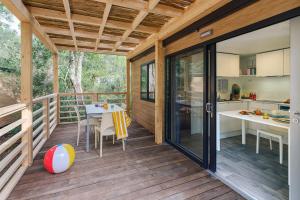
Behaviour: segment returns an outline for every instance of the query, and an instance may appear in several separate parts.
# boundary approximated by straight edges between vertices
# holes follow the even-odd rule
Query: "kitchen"
[[[217,175],[237,190],[242,191],[250,198],[257,199],[288,199],[288,165],[289,161],[288,144],[290,97],[290,32],[289,21],[286,21],[249,33],[224,41],[217,44],[217,149]]]

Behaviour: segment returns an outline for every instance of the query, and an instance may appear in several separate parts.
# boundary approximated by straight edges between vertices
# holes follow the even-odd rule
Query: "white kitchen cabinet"
[[[217,76],[226,77],[239,77],[239,70],[240,62],[239,55],[230,54],[222,53],[217,53]]]
[[[258,54],[256,56],[256,75],[259,76],[263,77],[264,76],[282,76],[283,74],[284,68],[283,70],[284,60],[284,51],[282,50],[278,50],[276,51],[269,52]]]
[[[288,48],[289,49],[284,49],[284,60],[283,71],[283,75],[290,75],[290,49]]]

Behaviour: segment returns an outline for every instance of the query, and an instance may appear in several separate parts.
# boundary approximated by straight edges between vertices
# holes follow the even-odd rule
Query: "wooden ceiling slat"
[[[73,48],[76,50],[87,48],[91,49],[92,43],[94,43],[94,50],[98,52],[100,48],[108,48],[100,50],[117,52],[122,51],[126,52],[135,48],[143,41],[159,33],[160,29],[172,21],[176,18],[180,17],[195,0],[105,0],[22,0],[44,30],[56,44],[60,45],[59,41],[67,43],[67,45],[71,45],[71,41],[73,41]]]
[[[110,2],[114,5],[116,5],[122,7],[138,10],[138,11],[147,9],[148,7],[148,2],[140,0],[129,0],[123,1],[125,0],[93,0],[95,1],[103,3],[107,3]],[[177,17],[184,13],[182,9],[180,9],[168,6],[161,4],[160,4],[150,11],[151,13],[155,13],[168,16],[171,17]]]
[[[71,18],[71,12],[70,7],[69,0],[63,0],[63,2],[67,18],[70,29],[71,35],[73,39],[74,45],[77,52],[78,49],[76,40],[73,22]]]
[[[106,22],[108,18],[110,11],[112,7],[112,4],[111,3],[107,3],[102,17],[102,20],[99,31],[99,37],[97,37],[95,48],[95,52],[96,51],[99,45],[100,39],[103,34],[103,32],[105,28]]]
[[[55,19],[60,20],[67,21],[66,17],[65,12],[52,10],[29,6],[28,8],[30,11],[36,18],[41,17],[51,19]],[[72,19],[74,23],[80,23],[90,25],[94,25],[98,26],[102,23],[102,18],[92,17],[83,15],[73,14],[72,15]],[[113,28],[119,28],[125,30],[127,30],[131,25],[131,23],[128,23],[119,21],[111,20],[107,20],[106,27]],[[135,29],[138,31],[148,33],[156,33],[160,30],[158,28],[140,25]]]

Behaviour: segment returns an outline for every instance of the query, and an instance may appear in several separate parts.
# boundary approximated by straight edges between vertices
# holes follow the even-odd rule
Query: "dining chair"
[[[99,151],[100,157],[102,157],[103,147],[103,137],[106,136],[112,136],[113,138],[113,145],[115,141],[115,129],[112,116],[112,113],[104,113],[102,116],[101,122],[100,126],[96,126],[95,129],[95,141],[98,141],[98,139],[100,144],[99,147]],[[123,147],[123,151],[125,151],[124,139],[123,141],[122,139]]]
[[[79,109],[77,105],[75,106],[74,107],[77,117],[78,124],[77,137],[77,147],[79,144],[80,135],[81,131],[81,127],[84,126],[84,127],[88,125],[88,124],[94,128],[95,128],[95,126],[99,125],[102,122],[97,118],[93,118],[89,120],[89,123],[86,118],[85,120],[84,118],[83,121],[80,117]],[[94,130],[95,133],[95,129]]]

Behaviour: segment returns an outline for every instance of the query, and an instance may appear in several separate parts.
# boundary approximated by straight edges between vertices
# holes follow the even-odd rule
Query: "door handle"
[[[206,111],[209,115],[210,113],[210,117],[213,118],[213,104],[211,103],[206,103]]]
[[[295,112],[294,115],[299,116],[300,116],[300,112]]]

